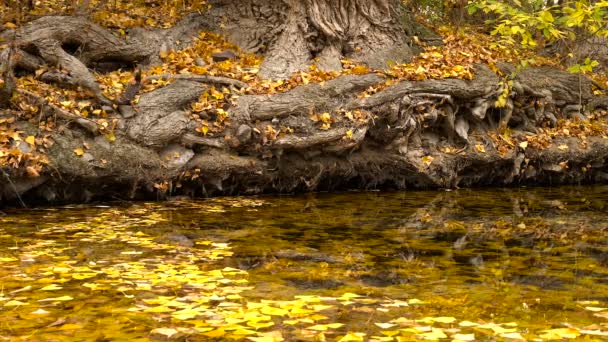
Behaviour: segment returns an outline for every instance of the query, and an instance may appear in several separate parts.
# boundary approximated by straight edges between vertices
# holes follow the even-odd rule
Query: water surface
[[[450,192],[354,193],[269,197],[222,198],[207,200],[77,206],[5,211],[0,220],[0,339],[36,341],[208,340],[299,341],[407,341],[420,339],[471,340],[544,340],[570,338],[602,341],[608,334],[608,243],[606,239],[608,186],[505,190],[462,190]]]

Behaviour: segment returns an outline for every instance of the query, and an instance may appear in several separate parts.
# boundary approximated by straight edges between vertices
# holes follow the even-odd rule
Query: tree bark
[[[249,51],[265,53],[267,57],[262,67],[261,76],[265,78],[287,78],[294,72],[306,69],[313,63],[325,70],[342,70],[341,59],[352,59],[364,63],[373,68],[384,69],[389,61],[400,62],[409,60],[413,55],[408,43],[406,29],[402,21],[402,9],[399,0],[343,0],[339,1],[327,0],[249,0],[237,2],[216,0],[212,2],[214,6],[211,17],[217,19],[219,13],[225,19],[222,23],[223,32],[235,42]]]

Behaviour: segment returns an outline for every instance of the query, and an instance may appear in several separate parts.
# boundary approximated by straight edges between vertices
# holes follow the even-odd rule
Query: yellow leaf
[[[6,29],[16,29],[17,27],[17,25],[11,22],[8,22],[3,25],[3,27]]]
[[[178,333],[179,332],[175,329],[171,328],[156,328],[149,332],[152,334],[159,334],[165,336],[169,338],[174,335]]]
[[[225,330],[224,330],[220,328],[212,331],[203,333],[203,335],[208,336],[206,337],[217,338],[222,337],[226,334]]]
[[[318,304],[320,305],[313,305],[313,310],[316,311],[321,311],[333,308],[333,306],[329,305],[324,305]]]
[[[65,107],[67,108],[71,108],[73,106],[73,102],[68,100],[69,101],[61,101],[60,104]]]
[[[361,333],[348,333],[348,334],[342,337],[338,342],[343,342],[360,341],[364,341],[364,336],[367,334]]]
[[[97,273],[88,272],[86,273],[78,273],[72,274],[72,278],[75,279],[79,280],[92,278],[98,275],[97,274]]]
[[[585,306],[585,309],[591,311],[596,312],[605,311],[603,310],[608,310],[608,308],[596,307],[587,306],[586,308]]]
[[[397,325],[396,324],[388,323],[376,323],[374,324],[382,329],[388,329],[393,327]]]
[[[557,149],[564,151],[569,149],[570,148],[566,145],[561,145],[557,147],[559,148]]]
[[[500,337],[512,339],[523,340],[525,340],[521,334],[517,332],[512,332],[510,333],[504,333],[500,335]]]
[[[434,160],[435,159],[431,156],[426,156],[422,158],[423,163],[428,167],[431,165]]]
[[[480,144],[477,144],[476,146],[475,144],[475,148],[478,152],[482,153],[486,153],[486,151],[484,146]]]
[[[447,324],[455,322],[457,320],[453,317],[432,317],[431,320],[435,322],[442,323],[447,323]]]
[[[84,150],[80,148],[76,148],[78,149],[74,149],[74,153],[78,156],[82,156],[84,154]]]
[[[259,329],[269,327],[274,325],[274,323],[272,322],[259,322],[249,321],[251,322],[247,322],[247,325],[254,328]]]
[[[524,150],[528,147],[528,143],[527,141],[523,141],[525,142],[521,142],[519,145],[521,149],[522,148]]]
[[[53,284],[42,288],[39,290],[46,291],[50,291],[59,290],[63,288],[64,287],[59,286],[55,284]]]
[[[27,138],[26,136],[25,143],[26,141],[29,145],[34,146],[35,144],[35,137],[33,136],[28,136]]]
[[[25,305],[29,305],[29,303],[23,302],[16,300],[12,300],[4,304],[5,307],[21,306]]]
[[[456,334],[451,337],[455,340],[464,341],[475,341],[475,334]]]
[[[571,339],[577,338],[580,334],[580,333],[577,329],[569,328],[560,328],[556,329],[544,330],[542,335],[540,335],[541,338],[546,339],[562,339],[566,338]]]
[[[443,331],[442,329],[433,328],[431,332],[424,333],[418,334],[418,336],[424,338],[422,339],[431,340],[437,340],[447,338],[447,336]]]
[[[237,329],[231,333],[235,334],[233,335],[251,335],[256,334],[256,331],[251,330],[247,329]]]
[[[331,123],[331,114],[326,112],[321,115],[320,120],[325,123]]]
[[[112,132],[108,132],[110,133],[105,134],[105,137],[107,141],[112,143],[116,141],[116,137],[114,133]]]
[[[266,315],[277,316],[283,316],[288,314],[288,311],[283,309],[267,306],[261,308],[260,312]]]
[[[67,296],[56,297],[52,298],[48,298],[39,300],[39,302],[45,302],[62,301],[69,301],[74,299],[73,297],[69,296],[65,295]]]

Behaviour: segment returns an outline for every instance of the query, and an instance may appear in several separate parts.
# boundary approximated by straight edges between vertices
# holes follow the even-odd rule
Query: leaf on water
[[[225,330],[220,328],[215,330],[203,333],[203,335],[208,336],[206,337],[217,338],[222,337],[226,334]]]
[[[372,336],[371,341],[385,342],[394,341],[395,337],[387,336]]]
[[[306,329],[318,331],[325,331],[329,329],[336,329],[341,327],[345,324],[337,323],[332,323],[330,324],[319,324],[308,327]]]
[[[72,278],[77,280],[81,280],[96,277],[97,275],[97,273],[74,273],[76,274],[72,274]]]
[[[475,334],[454,334],[452,337],[454,340],[463,341],[475,341]]]
[[[269,327],[274,325],[274,323],[272,322],[261,322],[249,321],[251,322],[247,322],[247,325],[254,328],[259,329]],[[282,322],[285,323],[287,322]],[[296,322],[297,324],[297,321]]]
[[[18,259],[13,257],[0,257],[0,262],[9,262],[18,261]]]
[[[340,298],[339,296],[338,300],[349,300],[355,298],[359,298],[363,296],[356,294],[346,292],[348,293],[344,293]]]
[[[45,291],[53,291],[62,289],[64,287],[55,284],[51,284],[51,285],[46,286],[40,289],[40,290]]]
[[[415,299],[412,299],[408,300],[408,304],[413,305],[420,304],[424,304],[426,303],[418,299],[413,298]]]
[[[512,339],[523,340],[525,340],[521,334],[517,332],[512,332],[510,333],[506,333],[500,334],[500,337]]]
[[[388,329],[393,327],[397,325],[396,324],[388,323],[376,323],[374,324],[382,329]]]
[[[442,329],[437,328],[433,328],[431,332],[423,333],[418,334],[417,336],[427,340],[435,340],[447,338],[447,336]]]
[[[187,310],[183,310],[175,312],[171,314],[172,317],[181,320],[187,320],[192,319],[196,317],[202,313],[197,310],[191,309]]]
[[[597,312],[608,310],[608,308],[596,307],[589,306],[585,307],[585,309],[590,311]]]
[[[329,305],[313,305],[313,310],[316,311],[321,311],[333,308],[333,306]]]
[[[51,313],[45,310],[40,308],[41,309],[39,309],[35,311],[31,312],[31,314],[38,315],[43,315]]]
[[[580,330],[580,333],[583,334],[601,336],[608,336],[608,332],[599,330]]]
[[[455,322],[457,320],[453,317],[431,317],[430,319],[435,322],[440,323],[445,323],[447,324]]]
[[[11,307],[18,306],[29,305],[29,303],[18,301],[20,300],[13,300],[6,302],[4,305],[4,307]]]
[[[264,336],[260,337],[247,337],[247,339],[248,339],[255,342],[276,342],[283,341],[283,339],[278,339],[272,336]]]
[[[74,299],[73,297],[67,295],[65,296],[57,297],[38,300],[40,302],[46,302],[63,301],[70,301]]]
[[[364,341],[364,336],[367,334],[363,333],[357,333],[350,332],[337,341],[340,342],[345,342],[360,341]]]
[[[579,330],[571,328],[556,328],[558,329],[543,330],[541,335],[540,336],[541,338],[546,339],[564,339],[562,338],[572,339],[577,338],[580,334]]]
[[[260,312],[266,315],[277,316],[283,316],[288,314],[289,313],[288,311],[284,309],[267,306],[265,306],[261,308]]]
[[[239,329],[238,329],[232,332],[235,335],[252,335],[256,334],[256,331],[251,330],[247,329],[241,329],[243,328]]]
[[[156,328],[149,332],[152,334],[159,334],[167,337],[168,338],[178,333],[179,332],[175,329],[171,328]]]

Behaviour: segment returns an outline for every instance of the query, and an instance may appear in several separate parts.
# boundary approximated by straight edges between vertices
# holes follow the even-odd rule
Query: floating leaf
[[[40,290],[45,291],[50,291],[59,290],[63,288],[64,287],[55,284],[51,284],[51,285],[46,286],[40,289]]]
[[[427,340],[435,340],[447,338],[447,336],[442,329],[434,328],[430,332],[417,334],[417,336]]]
[[[50,298],[48,298],[39,300],[39,302],[46,302],[63,301],[70,301],[74,299],[73,297],[67,295],[65,296]]]
[[[475,341],[475,334],[456,334],[451,337],[455,340],[464,341]]]
[[[500,337],[512,339],[525,340],[521,334],[517,332],[513,332],[509,333],[506,333],[500,334]]]
[[[288,311],[284,309],[267,306],[261,308],[260,312],[266,315],[277,316],[283,316],[288,314],[289,313]]]
[[[74,149],[74,153],[78,156],[80,156],[84,155],[84,150],[81,148],[76,148],[78,149]]]
[[[349,333],[337,341],[340,342],[345,342],[360,341],[364,341],[364,336],[367,334],[363,333],[353,333],[351,332]]]
[[[6,307],[21,306],[25,305],[29,305],[29,303],[18,301],[20,300],[12,300],[7,302],[3,305]]]
[[[165,336],[169,338],[174,335],[178,333],[179,332],[175,329],[171,328],[156,328],[149,332],[152,334],[159,334]]]

